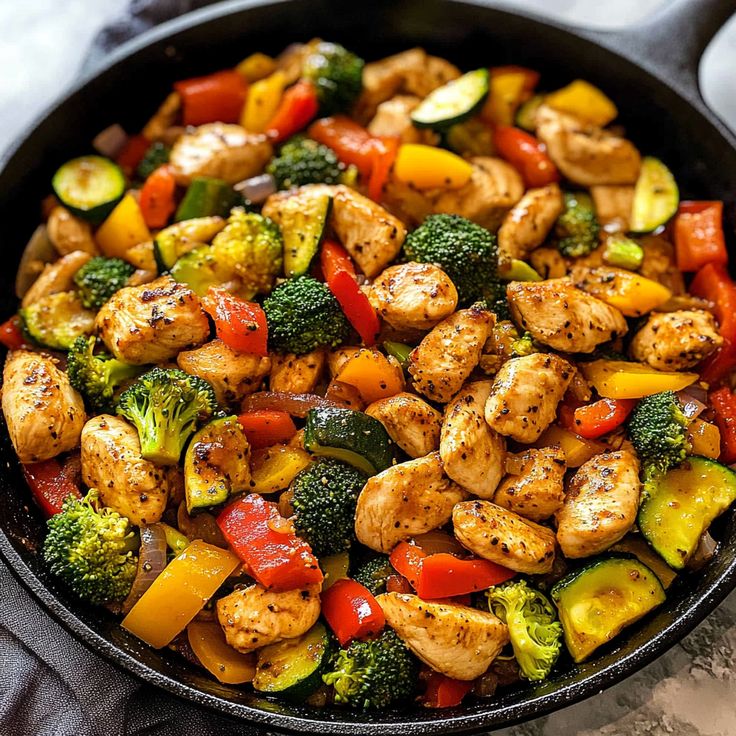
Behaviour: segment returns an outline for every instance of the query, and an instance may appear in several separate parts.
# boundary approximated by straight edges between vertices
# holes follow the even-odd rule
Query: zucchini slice
[[[567,575],[552,588],[551,596],[557,607],[567,647],[576,664],[584,661],[599,647],[615,638],[623,629],[636,621],[664,602],[665,592],[656,574],[632,555],[608,555],[592,561],[586,566]]]
[[[332,197],[326,193],[306,190],[285,197],[278,205],[278,212],[275,218],[281,229],[283,238],[284,270],[287,277],[302,275],[309,270],[312,260],[318,251],[328,225],[332,204]]]
[[[228,216],[232,208],[245,204],[242,196],[237,193],[230,184],[222,180],[208,177],[199,177],[192,180],[175,214],[175,222],[210,216],[219,216],[224,217]]]
[[[489,92],[489,73],[487,68],[482,68],[467,73],[456,79],[449,82],[430,93],[411,113],[411,120],[415,127],[421,128],[444,129],[468,119],[481,107]]]
[[[154,242],[154,254],[159,273],[163,273],[169,271],[180,257],[192,250],[196,247],[210,242],[213,237],[225,227],[225,220],[218,216],[207,216],[178,222],[160,231],[156,236]]]
[[[679,203],[679,191],[675,180],[669,169],[658,159],[651,157],[645,157],[642,162],[640,173],[635,187],[630,224],[630,231],[638,233],[644,233],[653,231],[667,222],[677,211]]]
[[[638,524],[641,532],[647,541],[669,566],[676,570],[682,570],[697,548],[700,538],[714,519],[725,511],[736,499],[736,472],[712,459],[693,455],[683,465],[668,472],[662,477],[650,483],[638,515]]]
[[[252,683],[256,692],[275,693],[295,701],[302,701],[314,692],[322,683],[322,673],[325,669],[330,655],[330,638],[324,625],[318,622],[305,634],[300,637],[269,645],[259,650],[255,675]]]
[[[219,286],[223,280],[219,276],[220,269],[214,249],[209,245],[199,245],[179,258],[170,270],[171,275],[175,281],[188,285],[200,298],[206,294],[210,286]]]
[[[52,294],[44,297],[19,311],[24,330],[33,341],[43,347],[60,350],[69,350],[78,336],[93,334],[95,320],[95,312],[84,307],[77,293],[73,291]]]
[[[63,205],[74,214],[94,224],[102,222],[124,196],[126,185],[125,177],[119,166],[109,159],[95,155],[89,155],[70,160],[58,169],[52,179],[52,189]]]
[[[307,414],[304,435],[304,447],[314,455],[331,457],[347,462],[368,475],[374,475],[392,466],[394,458],[394,446],[383,425],[377,420],[362,412],[339,408],[311,409]]]
[[[536,114],[538,110],[544,102],[544,95],[535,95],[520,106],[516,113],[515,120],[515,124],[522,129],[533,133],[536,129]]]

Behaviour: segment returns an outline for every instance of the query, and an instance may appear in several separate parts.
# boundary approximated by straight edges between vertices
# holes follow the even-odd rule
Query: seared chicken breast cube
[[[177,357],[177,365],[184,371],[208,381],[212,386],[220,403],[229,406],[237,404],[246,396],[258,390],[271,369],[271,359],[253,354],[235,352],[220,340],[216,339],[194,350],[181,352]]]
[[[408,365],[408,371],[413,380],[415,389],[431,400],[445,404],[458,392],[479,361],[482,350],[492,330],[495,318],[492,312],[481,308],[472,307],[467,309],[457,311],[434,327],[410,354]]]
[[[80,437],[86,418],[84,405],[81,397],[71,386],[66,374],[58,368],[54,359],[47,355],[23,350],[18,350],[8,353],[3,372],[2,409],[10,438],[21,463],[32,463],[50,459],[79,445]]]
[[[81,438],[82,479],[88,487],[98,489],[101,501],[128,518],[136,525],[151,524],[159,521],[167,505],[171,475],[168,469],[158,466],[142,457],[138,432],[134,427],[119,417],[103,414],[91,418],[84,426]]]
[[[53,294],[70,291],[75,289],[73,278],[76,273],[93,256],[88,252],[76,250],[63,256],[53,263],[46,265],[36,280],[24,295],[20,306],[26,307],[38,301],[42,298]]]
[[[185,133],[177,140],[172,148],[169,163],[178,185],[187,186],[194,177],[209,177],[218,178],[233,184],[262,172],[273,153],[273,147],[265,135],[248,133],[245,129],[238,125],[216,122],[203,125]]]
[[[393,592],[379,595],[377,599],[388,623],[419,659],[433,669],[453,679],[468,681],[475,679],[484,673],[509,640],[508,627],[492,613],[465,606],[421,600],[417,595]]]
[[[645,277],[657,281],[669,289],[675,295],[683,295],[686,291],[682,272],[678,269],[675,259],[674,248],[671,242],[658,235],[647,235],[636,239],[644,250],[644,258],[638,272]]]
[[[413,143],[436,144],[438,136],[430,130],[421,130],[415,127],[411,119],[411,112],[422,102],[419,97],[412,95],[398,95],[378,105],[375,115],[367,127],[368,131],[375,136],[397,137],[401,143]]]
[[[96,330],[110,352],[119,360],[135,365],[163,362],[175,357],[182,350],[201,344],[208,338],[210,330],[208,319],[202,309],[197,295],[187,286],[176,282],[169,276],[163,276],[148,284],[120,289],[100,310],[96,319]]]
[[[376,310],[387,323],[398,330],[428,330],[453,313],[457,307],[458,295],[455,285],[443,270],[433,264],[411,262],[387,267],[373,282],[368,292],[369,299]]]
[[[217,616],[228,644],[241,653],[248,653],[265,646],[286,639],[295,638],[307,632],[316,622],[320,613],[320,586],[310,586],[304,589],[279,592],[267,590],[258,583],[235,591],[217,601]]]
[[[452,517],[455,536],[462,545],[478,556],[521,573],[532,574],[543,574],[551,571],[555,557],[555,536],[552,530],[522,517],[515,513],[486,500],[472,500],[457,504],[453,511]]]
[[[410,393],[402,392],[393,396],[375,401],[365,409],[365,413],[381,422],[393,441],[412,458],[420,458],[438,449],[442,422],[442,415],[421,398]]]
[[[484,417],[484,409],[491,390],[491,381],[478,381],[467,384],[447,406],[440,436],[440,454],[445,472],[451,479],[470,492],[482,498],[491,499],[504,472],[506,452],[506,440],[488,425]]]
[[[514,320],[530,333],[534,339],[556,350],[567,352],[590,353],[599,345],[622,336],[628,331],[626,320],[619,310],[575,287],[569,279],[563,278],[539,282],[511,282],[507,287],[507,297]]]
[[[672,312],[651,314],[646,323],[634,336],[630,348],[631,355],[635,360],[646,363],[656,369],[670,371],[684,370],[697,364],[723,344],[723,339],[718,332],[714,317],[711,313],[701,310],[680,310]]]
[[[75,216],[65,208],[61,206],[55,206],[50,213],[47,222],[48,237],[61,256],[79,251],[98,256],[99,250],[93,236],[91,225],[82,219]]]
[[[425,457],[398,464],[368,479],[358,499],[355,517],[355,528],[357,539],[366,546],[378,552],[390,552],[399,542],[442,526],[451,518],[453,506],[466,497],[466,493],[459,487],[444,476],[439,453],[435,452]]]
[[[608,230],[616,230],[625,232],[629,230],[630,219],[634,195],[634,185],[598,185],[589,188],[598,222]]]
[[[566,470],[566,457],[561,448],[555,446],[538,449],[530,448],[514,458],[517,469],[503,479],[493,498],[495,504],[536,522],[544,521],[554,515],[562,506],[564,499],[564,478]]]
[[[613,452],[607,452],[593,457],[580,467],[570,482],[562,509],[557,513],[557,540],[565,556],[569,558],[581,558],[600,553],[619,541],[635,524],[640,496],[639,463],[635,454],[626,450]]]
[[[567,273],[567,262],[560,252],[556,247],[549,247],[543,246],[532,251],[529,257],[529,260],[532,266],[543,279],[555,279],[564,277]]]
[[[301,355],[291,353],[283,354],[275,353],[271,355],[271,367],[269,385],[271,391],[294,393],[312,393],[318,385],[326,365],[326,352],[320,349]]]
[[[504,363],[494,379],[485,407],[485,420],[494,431],[526,444],[534,442],[555,418],[558,405],[571,381],[575,370],[571,364],[555,354],[535,353],[530,355],[514,358]]]
[[[558,185],[554,183],[547,186],[528,190],[506,215],[498,232],[499,258],[504,259],[525,259],[530,252],[542,244],[561,213],[564,205],[562,194]]]
[[[168,130],[176,123],[182,104],[180,95],[176,92],[171,92],[164,100],[156,112],[149,120],[143,128],[142,133],[148,141],[158,141],[166,138]]]

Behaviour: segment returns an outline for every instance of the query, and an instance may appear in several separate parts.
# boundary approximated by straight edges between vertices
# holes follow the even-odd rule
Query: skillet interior
[[[230,66],[255,49],[275,53],[289,43],[318,35],[342,43],[371,59],[418,44],[466,68],[515,62],[542,70],[542,88],[555,88],[580,75],[603,88],[618,104],[627,133],[643,152],[663,158],[674,172],[683,197],[725,199],[729,224],[734,225],[736,151],[711,122],[666,86],[625,59],[557,27],[494,9],[441,0],[366,3],[358,13],[349,11],[347,2],[289,0],[251,9],[243,1],[228,4],[238,10],[228,17],[217,7],[195,14],[205,22],[189,28],[193,21],[183,19],[153,33],[151,43],[134,42],[131,56],[121,58],[58,105],[15,151],[0,175],[0,208],[6,264],[0,276],[0,305],[4,315],[15,309],[13,278],[22,249],[39,218],[39,202],[49,191],[50,176],[62,161],[88,151],[91,137],[107,125],[118,121],[128,130],[138,130],[175,80]],[[338,710],[317,710],[275,702],[216,683],[169,652],[154,652],[120,630],[116,620],[102,610],[85,607],[47,575],[36,552],[43,537],[42,520],[23,481],[5,430],[0,438],[0,457],[7,468],[0,477],[0,547],[16,574],[55,616],[91,647],[144,679],[201,704],[272,727],[320,733],[444,733],[490,728],[541,715],[592,694],[632,673],[676,642],[714,608],[736,583],[736,512],[730,512],[717,525],[722,551],[703,572],[675,587],[665,605],[592,662],[578,667],[562,662],[555,677],[538,686],[525,685],[503,693],[490,703],[474,703],[447,712],[410,709],[369,716]]]

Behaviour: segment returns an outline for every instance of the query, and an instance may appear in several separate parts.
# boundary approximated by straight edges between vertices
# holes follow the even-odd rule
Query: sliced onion
[[[198,539],[218,547],[227,548],[228,545],[213,515],[206,512],[199,513],[195,516],[191,516],[187,513],[186,506],[186,502],[182,501],[178,509],[177,518],[177,524],[180,531],[191,541]]]
[[[414,537],[411,541],[429,555],[441,553],[446,553],[458,556],[465,556],[467,552],[454,537],[446,532],[439,530],[434,530]]]
[[[128,140],[128,136],[122,127],[118,124],[114,124],[109,126],[96,135],[92,142],[92,146],[98,153],[109,158],[114,159],[122,150]]]
[[[701,413],[707,409],[707,405],[691,394],[689,390],[678,392],[677,396],[683,407],[683,414],[691,421],[697,418]]]
[[[274,410],[286,412],[293,416],[304,418],[310,409],[321,408],[347,408],[345,403],[340,403],[309,393],[295,394],[284,392],[261,391],[251,394],[244,399],[242,406],[242,412],[265,410]]]
[[[34,231],[23,252],[16,276],[15,287],[16,296],[20,299],[24,296],[38,277],[46,264],[54,262],[59,255],[49,238],[46,225],[39,225]]]
[[[161,525],[157,524],[145,525],[140,528],[140,545],[137,572],[130,591],[123,605],[123,613],[127,614],[153,583],[166,566],[167,560],[167,547],[165,533]]]
[[[358,411],[362,411],[365,407],[365,403],[360,393],[357,388],[351,385],[334,379],[328,386],[325,395],[325,399],[336,403],[342,406]]]
[[[707,530],[701,537],[698,546],[687,564],[688,569],[697,570],[703,567],[706,563],[712,559],[715,554],[718,543],[710,534]]]
[[[242,181],[234,185],[234,189],[242,195],[246,199],[255,204],[262,204],[268,197],[276,192],[277,188],[275,180],[273,176],[269,174],[261,174]]]

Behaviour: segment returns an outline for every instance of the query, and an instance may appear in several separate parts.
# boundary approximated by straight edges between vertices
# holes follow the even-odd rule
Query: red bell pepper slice
[[[203,309],[214,319],[217,336],[235,352],[256,354],[264,357],[268,355],[267,343],[268,330],[265,312],[260,305],[243,300],[218,287],[211,287],[202,300]]]
[[[169,218],[176,208],[175,199],[176,182],[169,166],[163,165],[152,172],[145,182],[140,192],[139,203],[142,215],[146,224],[149,228],[163,228],[167,223]]]
[[[180,81],[174,84],[174,88],[181,98],[183,124],[196,126],[212,122],[235,123],[239,121],[248,88],[247,82],[236,70],[223,70],[212,74]]]
[[[267,135],[276,142],[280,142],[292,136],[306,126],[318,112],[319,104],[316,90],[313,84],[306,80],[301,80],[286,90],[276,112],[267,127]]]
[[[463,681],[450,678],[438,672],[432,671],[427,680],[427,688],[421,699],[422,704],[426,707],[431,708],[445,708],[458,706],[473,687],[473,681]]]
[[[726,385],[709,393],[708,400],[715,414],[715,422],[720,432],[721,440],[721,453],[718,459],[725,464],[730,464],[736,462],[736,396]]]
[[[322,593],[321,601],[322,613],[343,648],[347,646],[351,641],[372,638],[381,632],[385,625],[385,617],[381,608],[375,598],[366,587],[354,580],[344,578],[335,582],[332,586]]]
[[[237,500],[226,507],[217,518],[217,524],[234,553],[246,564],[249,573],[265,588],[281,591],[298,589],[313,584],[320,584],[324,578],[317,560],[308,544],[289,529],[289,523],[279,513],[275,504],[268,502],[259,494],[251,494]]]
[[[400,141],[397,137],[382,137],[373,139],[373,161],[371,171],[368,182],[368,197],[377,202],[381,202],[384,188],[397,155]]]
[[[151,144],[151,142],[144,135],[136,135],[130,137],[116,158],[116,162],[127,176],[131,177],[137,168]]]
[[[357,274],[353,262],[345,248],[338,243],[332,240],[325,240],[321,248],[320,259],[321,270],[325,281],[329,282],[338,271],[346,271],[355,278]]]
[[[636,400],[604,398],[592,403],[574,408],[566,404],[561,404],[559,410],[559,422],[562,427],[587,439],[596,439],[618,428],[626,419],[636,404]]]
[[[68,477],[62,465],[56,458],[35,463],[21,465],[23,474],[31,490],[34,499],[47,518],[59,513],[62,509],[63,503],[69,496],[81,499],[81,492],[76,483]]]
[[[527,186],[532,187],[541,187],[559,181],[559,174],[554,164],[547,154],[544,146],[532,135],[515,127],[498,125],[494,130],[494,143],[500,156],[511,164],[519,171]]]
[[[17,350],[29,347],[23,334],[19,317],[15,315],[0,325],[0,343],[10,350]]]
[[[327,283],[328,287],[337,300],[347,319],[359,334],[364,344],[369,347],[375,345],[380,328],[380,322],[376,312],[365,293],[361,290],[355,278],[346,271],[338,271]]]
[[[258,449],[288,442],[296,433],[297,429],[290,415],[286,412],[275,410],[254,410],[240,414],[238,420],[252,449]]]
[[[707,263],[727,264],[728,259],[723,228],[723,201],[685,201],[680,203],[674,223],[674,236],[677,266],[682,272],[696,271]]]

